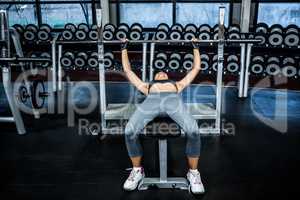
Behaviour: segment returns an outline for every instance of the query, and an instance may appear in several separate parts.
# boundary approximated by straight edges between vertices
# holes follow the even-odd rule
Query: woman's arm
[[[201,62],[200,53],[198,48],[193,42],[193,48],[194,46],[193,53],[194,55],[193,66],[192,70],[181,80],[177,82],[176,83],[178,90],[178,92],[180,92],[185,88],[190,85],[190,84],[195,78],[199,72],[201,68]],[[192,42],[194,41],[196,40],[192,40]]]
[[[124,48],[122,48],[122,63],[123,69],[129,81],[140,91],[146,95],[148,94],[148,90],[149,84],[144,82],[132,71],[130,63],[128,57],[128,53],[126,47]]]

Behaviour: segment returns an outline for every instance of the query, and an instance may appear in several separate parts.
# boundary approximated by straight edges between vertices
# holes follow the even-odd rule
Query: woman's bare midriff
[[[156,83],[152,85],[150,89],[150,93],[166,92],[177,92],[177,90],[174,84],[172,83]]]

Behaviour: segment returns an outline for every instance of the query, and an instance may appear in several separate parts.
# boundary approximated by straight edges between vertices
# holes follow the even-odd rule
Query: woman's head
[[[168,77],[167,73],[166,73],[162,71],[161,71],[157,73],[156,72],[154,79],[155,80],[167,80],[168,78]]]

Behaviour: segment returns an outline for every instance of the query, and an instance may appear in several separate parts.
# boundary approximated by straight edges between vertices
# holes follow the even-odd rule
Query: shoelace
[[[202,184],[201,180],[200,173],[194,174],[195,173],[191,173],[193,177],[194,181],[194,184]]]
[[[128,178],[128,180],[133,182],[135,178],[136,175],[138,174],[139,170],[132,170]]]

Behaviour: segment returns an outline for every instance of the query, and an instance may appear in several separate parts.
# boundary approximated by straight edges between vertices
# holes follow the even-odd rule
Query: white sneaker
[[[187,174],[187,178],[190,184],[189,187],[190,191],[194,194],[201,194],[205,192],[205,191],[204,187],[202,183],[200,174],[198,170],[196,170],[192,172],[191,173],[191,169]]]
[[[135,190],[140,182],[145,176],[143,168],[142,167],[140,168],[133,168],[129,176],[125,182],[123,186],[124,190],[131,191]]]

